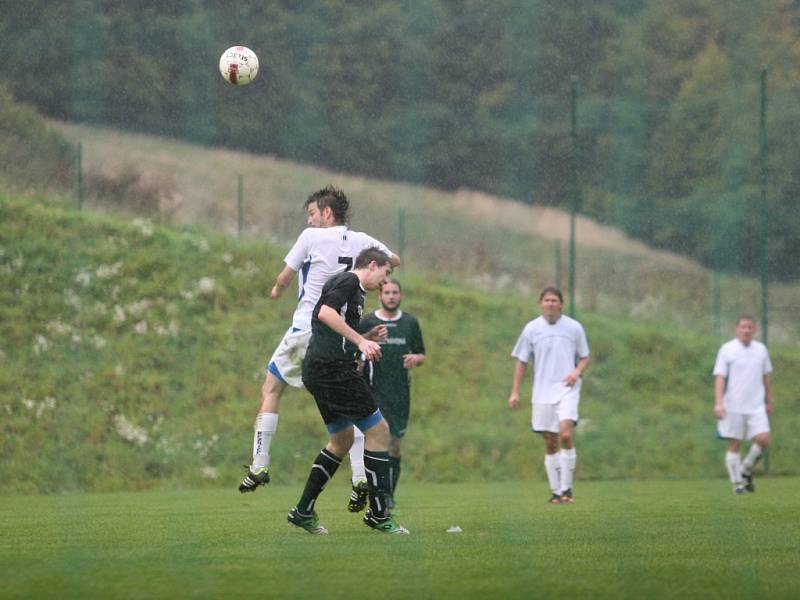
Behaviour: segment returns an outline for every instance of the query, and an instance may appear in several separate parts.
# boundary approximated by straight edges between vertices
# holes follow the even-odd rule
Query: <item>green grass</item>
[[[756,494],[734,497],[726,480],[635,482],[577,482],[577,502],[570,506],[546,505],[547,490],[543,482],[432,484],[401,482],[398,516],[413,535],[388,537],[361,526],[359,517],[346,512],[347,478],[341,472],[317,503],[322,520],[332,533],[315,537],[286,524],[285,515],[301,491],[299,486],[272,486],[248,495],[238,495],[233,484],[224,489],[133,493],[0,497],[0,569],[2,598],[174,598],[178,597],[351,598],[531,598],[535,597],[656,598],[678,597],[699,598],[792,597],[800,585],[797,557],[800,550],[800,521],[791,517],[800,511],[800,478],[760,478]],[[445,533],[449,526],[458,524],[463,533]]]
[[[239,476],[239,466],[251,459],[253,417],[257,409],[264,364],[289,323],[295,303],[292,292],[273,302],[267,295],[286,249],[250,240],[240,241],[214,231],[145,225],[117,216],[69,210],[53,202],[0,198],[0,457],[0,493],[106,492],[170,487],[213,487]],[[505,407],[514,363],[509,352],[526,321],[539,314],[532,297],[474,288],[464,282],[427,271],[408,269],[401,274],[407,296],[403,307],[421,320],[429,361],[415,373],[411,423],[404,445],[404,476],[429,483],[540,478],[540,460],[531,474],[530,456],[518,449],[531,445],[529,406],[512,413]],[[719,341],[691,330],[633,322],[599,311],[581,312],[593,355],[582,392],[581,421],[576,434],[584,479],[715,477],[720,473],[719,445],[714,436],[711,369]],[[800,349],[771,344],[776,403],[769,471],[774,475],[798,475],[800,412]],[[325,443],[326,433],[312,399],[303,391],[289,390],[283,398],[279,431],[271,449],[276,483],[299,482],[307,475],[301,457],[312,456]],[[529,399],[529,376],[522,393]],[[203,280],[215,282],[203,291]]]

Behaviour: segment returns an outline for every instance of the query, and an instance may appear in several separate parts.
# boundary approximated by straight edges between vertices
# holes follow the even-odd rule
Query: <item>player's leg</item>
[[[266,375],[261,390],[261,405],[255,421],[252,462],[239,487],[241,493],[253,491],[259,486],[269,482],[269,455],[272,441],[277,430],[280,399],[287,385],[299,388],[303,386],[301,374],[302,361],[307,349],[310,338],[310,331],[296,330],[292,328],[287,332],[268,363]]]
[[[765,449],[769,446],[770,438],[770,430],[768,417],[765,410],[763,413],[747,416],[747,433],[752,443],[746,456],[742,463],[741,473],[745,489],[750,492],[755,492],[755,487],[753,477],[753,469],[755,465],[760,459]]]
[[[741,473],[742,467],[740,452],[741,441],[744,437],[744,416],[739,414],[728,412],[725,417],[719,420],[717,425],[718,433],[720,437],[727,440],[727,447],[725,457],[725,464],[734,493],[739,494],[744,493],[744,484]]]
[[[561,490],[562,502],[569,503],[573,503],[573,481],[576,462],[576,452],[573,442],[573,436],[575,421],[567,419],[560,421],[559,443],[561,448],[559,454]]]
[[[561,488],[562,503],[573,503],[573,482],[576,463],[576,451],[574,445],[574,429],[578,421],[578,405],[579,399],[578,390],[576,389],[571,393],[565,396],[555,405],[559,420],[559,444],[561,449],[559,453]]]
[[[390,439],[388,448],[389,456],[389,487],[390,495],[388,499],[388,503],[390,509],[395,507],[395,496],[397,485],[401,471],[401,447],[402,437],[397,436],[392,433],[390,424]]]
[[[365,432],[365,449],[364,454],[365,468],[369,490],[369,509],[364,517],[365,524],[372,528],[385,533],[398,534],[409,534],[408,530],[398,524],[392,517],[386,501],[389,494],[389,456],[388,449],[390,438],[389,426],[378,409],[372,415],[357,422],[357,426]]]
[[[353,442],[353,426],[346,422],[327,425],[331,436],[328,443],[321,451],[315,459],[302,494],[299,501],[289,513],[287,518],[290,523],[314,534],[323,534],[328,533],[327,529],[319,524],[318,518],[314,509],[317,498],[331,479],[340,465],[343,457],[348,451]]]
[[[271,372],[267,372],[261,391],[261,405],[255,423],[252,457],[252,461],[247,473],[239,486],[239,491],[243,493],[255,490],[259,485],[263,485],[269,482],[269,454],[272,441],[278,426],[278,413],[280,398],[287,384],[279,379]]]
[[[368,489],[366,475],[364,465],[364,442],[365,438],[363,432],[356,427],[354,430],[354,440],[349,452],[352,474],[352,488],[348,504],[348,510],[351,512],[359,512],[365,508],[368,500]]]
[[[555,504],[560,504],[561,500],[560,461],[559,450],[559,435],[560,429],[557,415],[554,406],[549,404],[534,404],[532,410],[532,431],[542,434],[545,446],[544,464],[549,486],[551,490],[551,496],[548,502]]]

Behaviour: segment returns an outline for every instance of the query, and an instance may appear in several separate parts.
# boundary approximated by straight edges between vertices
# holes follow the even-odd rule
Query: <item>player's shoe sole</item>
[[[248,472],[241,482],[238,488],[240,493],[253,492],[261,485],[264,485],[270,482],[270,478],[267,466],[260,469],[255,472],[251,471],[249,466],[245,465],[244,467]]]
[[[561,496],[560,502],[563,504],[570,504],[574,503],[574,499],[573,494],[571,489],[569,489],[564,492]]]
[[[298,512],[297,507],[293,507],[287,515],[287,520],[290,524],[300,528],[314,535],[328,534],[328,530],[320,524],[316,512],[314,512],[310,515],[303,515]]]
[[[348,505],[348,511],[354,513],[362,512],[368,503],[368,486],[366,481],[361,481],[353,485]]]
[[[562,499],[561,495],[553,494],[547,502],[549,504],[560,504],[562,503]]]
[[[406,535],[411,534],[409,530],[395,522],[392,516],[381,519],[373,517],[371,510],[367,510],[365,515],[363,521],[367,526],[377,531],[388,534],[395,534]]]

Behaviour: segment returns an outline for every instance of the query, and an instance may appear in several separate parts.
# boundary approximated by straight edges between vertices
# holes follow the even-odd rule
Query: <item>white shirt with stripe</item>
[[[391,251],[382,243],[363,232],[351,231],[344,225],[325,228],[307,228],[302,232],[284,260],[287,266],[298,272],[298,304],[293,316],[293,329],[310,330],[313,310],[320,297],[323,286],[332,276],[352,268],[356,258],[362,250],[371,247],[376,247],[391,257]]]

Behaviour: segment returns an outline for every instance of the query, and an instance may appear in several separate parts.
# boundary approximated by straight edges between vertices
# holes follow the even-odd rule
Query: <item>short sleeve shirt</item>
[[[333,276],[324,286],[319,299],[313,311],[311,325],[312,335],[307,353],[307,358],[332,362],[354,360],[357,353],[357,347],[353,343],[334,331],[319,319],[319,313],[322,306],[326,305],[338,312],[350,327],[357,331],[362,312],[365,295],[365,291],[356,275],[350,271]]]
[[[753,339],[747,347],[735,338],[721,346],[717,356],[713,372],[714,376],[721,376],[725,378],[725,390],[723,399],[726,410],[737,413],[746,414],[752,414],[764,410],[765,404],[765,390],[763,382],[763,376],[773,371],[768,351],[765,344]]]
[[[578,360],[589,356],[589,347],[584,329],[579,322],[565,315],[561,315],[557,322],[551,325],[542,315],[527,324],[520,335],[512,352],[512,356],[525,363],[534,362],[532,402],[540,404],[555,404],[564,396],[580,388],[580,380],[572,387],[566,385],[563,380],[575,367]]]
[[[403,355],[411,353],[416,354],[425,354],[425,348],[419,323],[413,315],[401,311],[394,319],[384,320],[375,313],[364,316],[358,329],[363,333],[378,325],[386,325],[388,332],[387,338],[380,342],[383,357],[378,361],[370,361],[365,370],[365,375],[373,389],[380,397],[400,401],[408,401],[410,397],[410,370],[405,368],[403,362]]]
[[[391,257],[391,252],[385,245],[363,232],[351,231],[345,225],[326,228],[307,228],[302,232],[284,260],[286,265],[298,272],[298,304],[294,313],[292,326],[297,329],[308,330],[311,325],[312,314],[325,284],[332,276],[342,272],[351,270],[356,258],[361,251],[370,247],[376,247]]]

